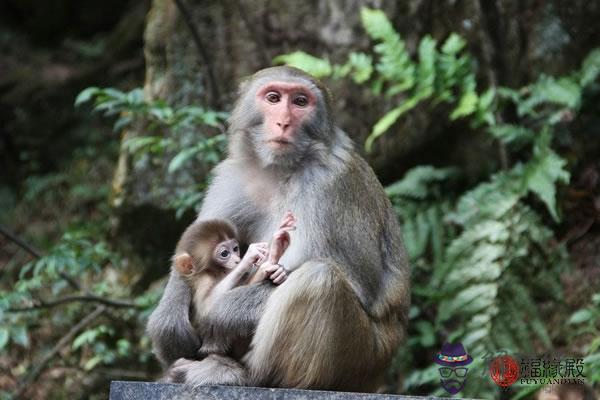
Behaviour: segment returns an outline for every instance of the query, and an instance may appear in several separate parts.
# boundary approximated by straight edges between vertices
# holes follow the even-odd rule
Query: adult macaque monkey
[[[251,374],[247,384],[285,387],[369,391],[378,388],[382,376],[404,335],[410,298],[408,261],[401,242],[400,229],[390,203],[372,170],[355,151],[348,136],[334,125],[328,92],[317,80],[295,68],[277,67],[259,71],[241,85],[240,95],[230,119],[229,156],[215,168],[215,176],[207,192],[198,221],[215,218],[231,220],[237,228],[242,243],[264,242],[276,227],[280,216],[286,210],[293,210],[298,219],[297,227],[303,234],[291,243],[280,262],[292,272],[286,282],[274,288],[254,284],[235,288],[225,295],[231,297],[212,310],[211,324],[217,329],[241,329],[248,324],[258,321],[249,352],[241,359]],[[149,321],[148,330],[159,358],[168,365],[181,357],[193,358],[199,345],[189,322],[191,292],[178,274],[172,273],[164,295]],[[192,384],[217,382],[204,361],[184,361],[185,381]]]

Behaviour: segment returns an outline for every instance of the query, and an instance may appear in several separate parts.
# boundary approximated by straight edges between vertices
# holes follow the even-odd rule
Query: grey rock
[[[171,399],[180,400],[205,399],[218,400],[222,399],[241,400],[269,399],[274,400],[308,400],[325,398],[336,400],[377,400],[438,399],[435,397],[423,397],[382,394],[376,394],[341,392],[293,389],[280,389],[249,387],[221,386],[203,386],[194,388],[179,384],[168,384],[144,382],[112,381],[110,389],[109,400],[154,400]]]

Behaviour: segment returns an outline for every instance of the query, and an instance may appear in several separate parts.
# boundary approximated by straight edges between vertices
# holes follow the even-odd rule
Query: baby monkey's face
[[[240,250],[238,241],[235,239],[230,239],[216,244],[213,256],[213,260],[220,266],[227,269],[233,269],[240,261]]]

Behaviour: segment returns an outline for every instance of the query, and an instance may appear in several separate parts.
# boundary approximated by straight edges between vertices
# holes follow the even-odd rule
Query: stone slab
[[[342,400],[380,400],[439,399],[435,397],[422,397],[379,394],[323,391],[292,389],[280,389],[249,387],[223,386],[203,386],[194,388],[179,384],[168,384],[149,382],[113,381],[110,388],[110,400],[214,400],[309,400],[323,399]]]

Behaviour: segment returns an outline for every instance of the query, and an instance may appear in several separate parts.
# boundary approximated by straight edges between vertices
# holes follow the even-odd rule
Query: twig
[[[206,67],[209,84],[214,103],[218,106],[222,106],[220,96],[220,92],[217,83],[216,76],[213,69],[213,64],[203,43],[198,30],[192,18],[189,10],[183,0],[175,0],[176,5],[190,31],[193,40]]]
[[[123,300],[114,300],[105,298],[91,294],[87,295],[80,295],[68,296],[52,301],[38,300],[32,307],[12,308],[7,309],[8,312],[13,312],[13,313],[33,311],[39,309],[50,308],[64,304],[74,302],[90,302],[97,303],[112,307],[123,308],[142,308],[141,306],[132,302]]]
[[[0,232],[6,237],[25,250],[31,255],[36,258],[41,258],[43,254],[19,237],[11,232],[4,226],[0,225]]]
[[[31,373],[20,382],[17,389],[14,394],[16,398],[20,398],[28,387],[28,385],[38,377],[42,373],[53,358],[74,339],[76,335],[88,325],[93,322],[106,310],[106,306],[102,305],[97,307],[94,311],[78,323],[64,336],[57,343],[40,361],[36,367],[31,372]]]

